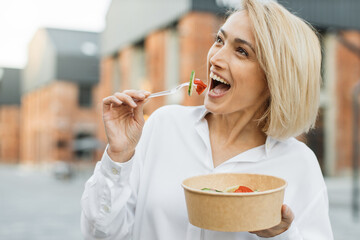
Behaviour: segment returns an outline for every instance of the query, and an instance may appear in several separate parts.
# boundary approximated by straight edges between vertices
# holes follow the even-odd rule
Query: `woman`
[[[298,240],[303,239],[326,240],[333,239],[328,213],[328,203],[326,187],[316,157],[308,147],[293,137],[309,130],[315,123],[319,103],[321,55],[319,41],[315,33],[308,25],[275,2],[260,3],[255,0],[244,0],[243,9],[232,14],[220,29],[215,42],[209,51],[207,60],[208,66],[209,86],[203,107],[168,106],[161,108],[151,115],[144,128],[143,107],[149,92],[130,90],[103,99],[103,118],[108,141],[108,146],[101,160],[96,166],[93,176],[88,180],[82,199],[82,231],[86,239],[180,239],[279,239]],[[188,222],[185,200],[181,183],[185,178],[196,175],[223,172],[241,172],[273,175],[286,179],[288,184],[282,209],[282,220],[280,224],[270,229],[251,233],[247,232],[230,233],[205,230],[195,227]]]

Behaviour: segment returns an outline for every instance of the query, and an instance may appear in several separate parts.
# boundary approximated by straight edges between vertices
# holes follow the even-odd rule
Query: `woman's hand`
[[[259,231],[251,232],[251,233],[255,234],[260,237],[264,237],[266,238],[273,237],[282,233],[286,231],[290,226],[294,218],[294,215],[292,211],[287,205],[283,205],[281,211],[282,215],[282,219],[279,225],[273,227],[269,229]]]
[[[151,94],[145,91],[127,90],[121,93],[118,92],[113,95],[103,99],[103,118],[105,130],[109,145],[107,152],[112,160],[119,162],[126,162],[132,157],[135,151],[135,148],[140,138],[144,124],[143,107],[146,101],[145,99]]]

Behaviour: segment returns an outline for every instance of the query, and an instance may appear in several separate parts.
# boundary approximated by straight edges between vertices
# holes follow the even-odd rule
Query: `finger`
[[[288,229],[292,222],[294,218],[294,215],[290,207],[284,204],[281,209],[282,219],[280,223],[272,228],[258,231],[253,231],[249,233],[255,234],[259,236],[265,236],[269,237],[272,233],[272,231],[279,231],[280,228],[282,232]]]
[[[128,93],[126,94],[131,93],[142,93],[146,95],[152,94],[150,92],[145,90],[141,90],[127,89],[128,90],[124,90],[123,93]]]
[[[118,92],[113,95],[125,104],[129,105],[131,107],[135,108],[137,105],[131,96],[128,95],[124,93],[120,93]]]
[[[287,222],[285,223],[290,223],[292,222],[294,218],[294,214],[290,208],[290,207],[284,204],[282,207],[281,211],[282,213],[282,221]]]
[[[106,111],[110,110],[111,106],[111,104],[117,105],[118,106],[122,104],[122,101],[117,98],[114,96],[109,96],[103,99],[103,107],[105,111]]]
[[[122,93],[124,93],[130,96],[136,101],[140,101],[144,100],[147,96],[146,91],[142,90],[126,90]]]
[[[143,100],[145,101],[142,101],[138,103],[138,107],[134,109],[134,117],[137,122],[143,122],[144,120],[143,112],[143,108],[145,104],[148,100]]]
[[[147,97],[151,94],[150,92],[143,90],[143,94]]]

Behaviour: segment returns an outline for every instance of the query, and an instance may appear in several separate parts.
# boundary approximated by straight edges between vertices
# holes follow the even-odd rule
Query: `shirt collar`
[[[278,142],[282,142],[285,140],[279,140],[274,138],[270,136],[267,136],[265,143],[265,151],[266,157],[269,157],[271,150]],[[206,109],[204,105],[203,104],[201,111],[199,111],[199,115],[196,122],[199,123],[204,120],[206,121],[205,117],[210,111]]]
[[[266,157],[270,157],[269,156],[271,150],[275,145],[277,141],[271,137],[269,136],[267,136],[265,143],[265,151]]]
[[[202,122],[200,121],[205,120],[205,117],[210,111],[207,110],[204,105],[202,106],[201,107],[201,111],[199,111],[199,117],[198,115],[196,123],[197,122]]]

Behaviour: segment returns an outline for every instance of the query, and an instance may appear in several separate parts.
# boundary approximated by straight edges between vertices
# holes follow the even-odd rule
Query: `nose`
[[[225,47],[223,47],[219,49],[215,49],[212,51],[212,55],[210,55],[210,64],[215,67],[218,68],[224,68],[226,67],[226,63],[225,52],[226,51]]]

